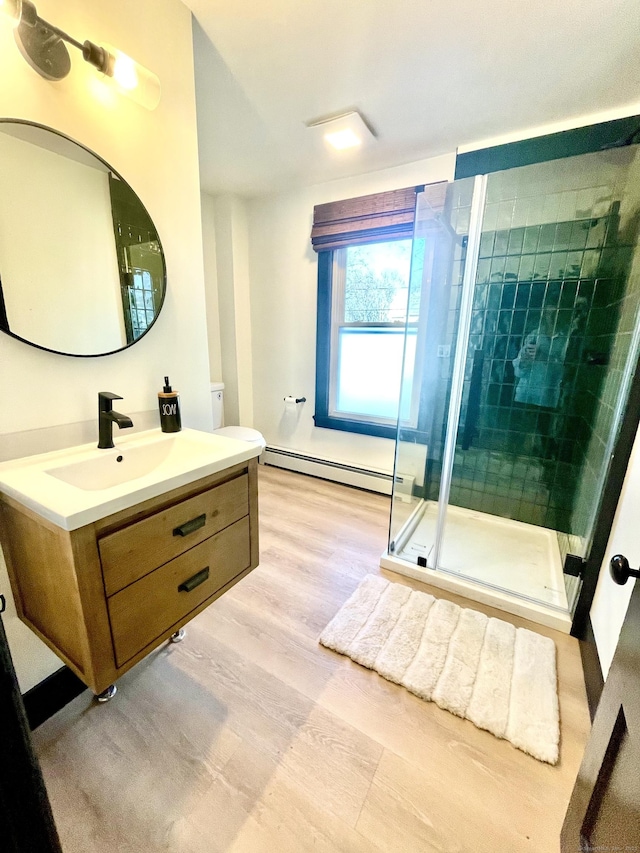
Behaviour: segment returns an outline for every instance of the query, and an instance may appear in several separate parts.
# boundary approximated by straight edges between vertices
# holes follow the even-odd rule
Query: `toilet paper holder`
[[[306,397],[302,397],[296,398],[292,396],[288,396],[284,398],[284,402],[289,404],[293,403],[297,404],[306,402]]]

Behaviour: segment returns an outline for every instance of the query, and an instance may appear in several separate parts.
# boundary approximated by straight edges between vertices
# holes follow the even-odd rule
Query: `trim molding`
[[[66,665],[58,670],[25,693],[22,697],[29,725],[32,731],[64,707],[88,688]]]
[[[461,154],[509,143],[573,129],[590,125],[600,124],[640,114],[640,101],[639,101],[598,112],[574,116],[536,126],[523,128],[461,144],[457,148],[457,153]]]
[[[604,679],[591,620],[588,618],[585,631],[585,639],[579,641],[587,698],[591,720],[593,722],[604,685]]]
[[[614,147],[619,147],[639,141],[637,137],[640,130],[640,116],[636,115],[525,139],[457,154],[454,179],[470,177],[479,174],[484,174],[587,153]]]

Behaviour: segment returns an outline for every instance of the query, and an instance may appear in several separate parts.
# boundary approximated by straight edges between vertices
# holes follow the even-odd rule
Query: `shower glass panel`
[[[562,573],[566,555],[588,556],[608,467],[638,356],[640,288],[640,254],[637,250],[640,215],[640,158],[637,145],[487,175],[479,251],[467,266],[478,265],[472,281],[466,280],[472,305],[461,326],[460,296],[468,222],[457,232],[456,210],[472,208],[469,179],[449,185],[451,201],[439,217],[440,239],[432,236],[441,253],[448,244],[449,271],[432,266],[428,300],[421,294],[419,325],[424,324],[427,332],[422,370],[414,370],[415,381],[421,382],[419,421],[427,409],[434,428],[423,442],[424,472],[410,467],[408,450],[420,440],[400,425],[395,472],[414,476],[412,495],[414,515],[401,531],[399,503],[408,499],[404,477],[396,481],[392,504],[392,531],[396,556],[558,609],[571,611],[580,586],[578,579]],[[430,323],[431,305],[449,298],[447,323]],[[461,404],[456,419],[446,414],[446,401],[455,396],[457,381]],[[450,364],[457,338],[468,341],[458,364]],[[443,470],[441,449],[448,436],[453,457]],[[424,377],[437,376],[430,395],[424,391]],[[452,231],[463,235],[458,253]]]
[[[415,563],[433,552],[449,399],[451,391],[453,361],[459,322],[459,313],[474,180],[464,179],[448,185],[442,209],[435,210],[421,192],[417,197],[413,256],[411,268],[399,423],[395,454],[395,470],[390,527],[390,553],[400,553]],[[414,535],[419,524],[419,535]]]

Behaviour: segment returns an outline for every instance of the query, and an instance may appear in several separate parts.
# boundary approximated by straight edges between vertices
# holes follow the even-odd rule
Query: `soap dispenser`
[[[161,428],[164,433],[173,433],[181,430],[181,421],[179,399],[178,393],[174,391],[169,383],[169,377],[165,376],[163,390],[158,395]]]

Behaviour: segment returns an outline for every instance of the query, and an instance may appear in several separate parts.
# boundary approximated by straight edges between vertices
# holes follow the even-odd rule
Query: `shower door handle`
[[[622,555],[615,555],[610,562],[610,572],[611,576],[616,583],[620,585],[625,585],[629,577],[640,578],[640,571],[631,569],[626,557]]]

